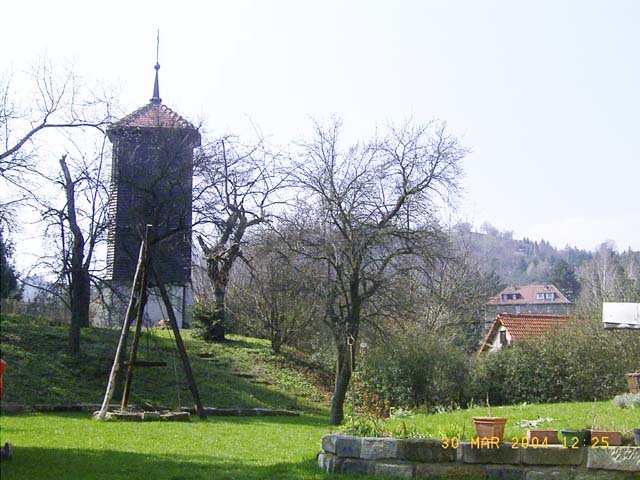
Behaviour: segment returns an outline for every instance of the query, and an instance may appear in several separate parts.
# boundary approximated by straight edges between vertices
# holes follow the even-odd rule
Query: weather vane
[[[160,68],[159,61],[159,28],[157,31],[157,41],[156,60],[156,67],[154,68],[158,69]]]

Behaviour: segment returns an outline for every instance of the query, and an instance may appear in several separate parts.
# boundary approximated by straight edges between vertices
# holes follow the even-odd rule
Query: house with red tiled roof
[[[491,351],[496,351],[512,343],[541,336],[554,329],[559,329],[565,327],[568,323],[569,317],[565,315],[542,315],[520,314],[498,314],[486,334],[480,347],[479,354]]]
[[[485,307],[485,325],[492,323],[498,314],[520,314],[543,315],[568,315],[573,310],[573,303],[556,287],[552,284],[530,284],[532,285],[512,286],[506,288],[489,300]]]

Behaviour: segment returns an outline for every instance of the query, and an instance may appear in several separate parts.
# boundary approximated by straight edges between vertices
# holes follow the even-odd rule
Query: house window
[[[546,293],[545,295],[545,299],[548,300],[554,300],[555,298],[555,293]]]
[[[536,299],[539,300],[544,300],[545,296],[545,294],[543,293],[537,293],[536,295]]]
[[[499,332],[499,342],[501,346],[503,346],[507,345],[507,332],[504,330]]]

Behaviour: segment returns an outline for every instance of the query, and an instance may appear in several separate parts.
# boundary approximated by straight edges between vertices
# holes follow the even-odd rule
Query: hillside
[[[565,260],[575,271],[591,258],[593,253],[568,246],[562,249],[557,249],[545,240],[534,241],[527,238],[519,239],[513,238],[512,232],[501,231],[488,225],[484,225],[481,232],[472,231],[470,225],[462,224],[457,226],[453,234],[455,239],[466,248],[485,271],[494,271],[505,285],[519,285],[533,283],[543,283],[550,282],[553,267],[560,260]]]
[[[3,357],[9,364],[5,377],[5,396],[3,403],[15,403],[23,405],[64,405],[101,402],[119,336],[119,330],[90,328],[82,330],[82,353],[77,360],[66,354],[67,330],[65,326],[52,325],[46,320],[22,316],[0,314],[0,345]],[[203,403],[207,407],[230,408],[263,408],[286,409],[318,413],[325,410],[329,391],[322,384],[328,377],[316,367],[309,364],[298,354],[292,351],[277,355],[270,351],[268,341],[231,335],[226,343],[208,344],[192,338],[187,330],[183,335]],[[140,344],[139,359],[166,360],[167,367],[136,369],[133,382],[131,403],[146,403],[168,407],[189,406],[193,404],[172,339],[167,330],[146,330]]]

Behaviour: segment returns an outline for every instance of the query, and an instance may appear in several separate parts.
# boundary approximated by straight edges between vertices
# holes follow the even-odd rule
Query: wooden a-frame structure
[[[114,393],[120,370],[126,367],[126,374],[121,403],[121,410],[127,409],[133,376],[134,367],[166,366],[166,362],[137,361],[137,354],[142,328],[144,311],[147,301],[150,272],[153,277],[154,285],[158,288],[167,313],[177,348],[187,380],[189,389],[194,399],[196,411],[202,419],[206,416],[200,397],[188,356],[177,324],[177,320],[166,289],[154,268],[149,251],[149,230],[151,226],[147,225],[141,246],[130,297],[112,367],[110,373],[104,398],[97,418],[102,420],[106,418],[109,406]],[[136,322],[128,360],[125,360],[128,337],[134,318]]]

